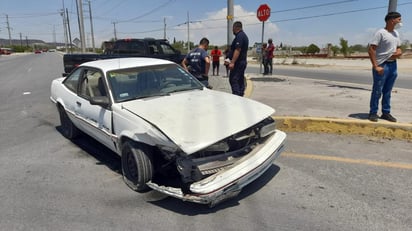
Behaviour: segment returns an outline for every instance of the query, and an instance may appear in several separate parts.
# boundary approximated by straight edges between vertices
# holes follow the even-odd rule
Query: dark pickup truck
[[[65,54],[63,57],[64,71],[64,75],[68,74],[74,69],[81,64],[85,62],[97,60],[102,59],[106,59],[124,57],[150,57],[155,58],[166,59],[174,62],[180,64],[184,57],[181,53],[173,48],[166,39],[156,39],[146,38],[144,39],[125,39],[117,40],[112,43],[106,43],[111,45],[106,48],[103,54],[92,54],[94,53],[87,54]]]

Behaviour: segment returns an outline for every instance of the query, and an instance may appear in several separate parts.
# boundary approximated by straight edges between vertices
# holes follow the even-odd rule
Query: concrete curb
[[[253,91],[253,82],[250,78],[249,75],[247,75],[245,76],[246,88],[244,93],[244,97],[250,98],[251,95]]]
[[[311,117],[299,117],[277,116],[272,116],[276,121],[277,128],[284,131],[295,132],[316,132],[341,134],[364,135],[391,139],[394,138],[412,141],[412,124],[408,124],[387,122],[378,122],[362,121],[347,119],[321,118]]]
[[[276,121],[277,128],[286,132],[313,132],[337,134],[350,135],[362,135],[381,138],[394,139],[400,139],[410,141],[412,141],[412,124],[404,123],[395,123],[383,121],[373,122],[366,120],[349,119],[329,118],[302,116],[278,116],[274,115],[273,117]],[[246,87],[244,97],[250,98],[253,92],[253,82],[250,77],[250,74],[245,74]]]

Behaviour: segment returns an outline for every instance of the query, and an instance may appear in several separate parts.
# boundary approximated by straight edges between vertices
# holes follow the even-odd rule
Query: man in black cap
[[[368,53],[372,64],[373,84],[370,102],[369,120],[374,122],[378,121],[377,111],[378,112],[380,98],[382,97],[382,114],[380,118],[393,122],[398,121],[390,114],[391,104],[390,106],[391,92],[397,77],[397,66],[396,59],[400,58],[402,52],[400,48],[401,42],[399,35],[399,33],[394,29],[402,27],[401,18],[401,14],[397,12],[390,12],[385,16],[386,28],[379,29],[375,34],[369,45]]]

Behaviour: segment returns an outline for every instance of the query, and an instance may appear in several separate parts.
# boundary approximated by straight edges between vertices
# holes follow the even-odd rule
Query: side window
[[[76,93],[77,93],[77,90],[80,77],[83,69],[81,68],[80,68],[76,70],[70,75],[65,79],[64,84],[67,88]]]
[[[169,44],[165,43],[162,43],[160,44],[161,48],[162,49],[164,54],[176,54],[176,52]]]
[[[153,55],[158,54],[159,54],[159,49],[155,42],[156,41],[148,41],[149,54]]]
[[[144,43],[140,41],[134,41],[132,42],[131,42],[129,47],[131,48],[129,49],[133,51],[133,53],[140,54],[144,54]]]
[[[88,98],[98,96],[107,96],[106,89],[104,83],[103,76],[100,71],[95,70],[91,69],[86,69],[83,76],[84,76],[81,82],[80,90],[79,94],[83,97]]]

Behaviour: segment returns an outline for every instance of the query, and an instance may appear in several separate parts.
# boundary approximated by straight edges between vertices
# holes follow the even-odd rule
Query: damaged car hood
[[[259,122],[265,118],[273,114],[275,110],[267,105],[245,98],[222,92],[205,89],[174,93],[168,96],[156,97],[141,99],[122,103],[123,108],[143,118],[153,124],[165,134],[186,153],[190,154],[198,151],[227,137],[243,130]]]

